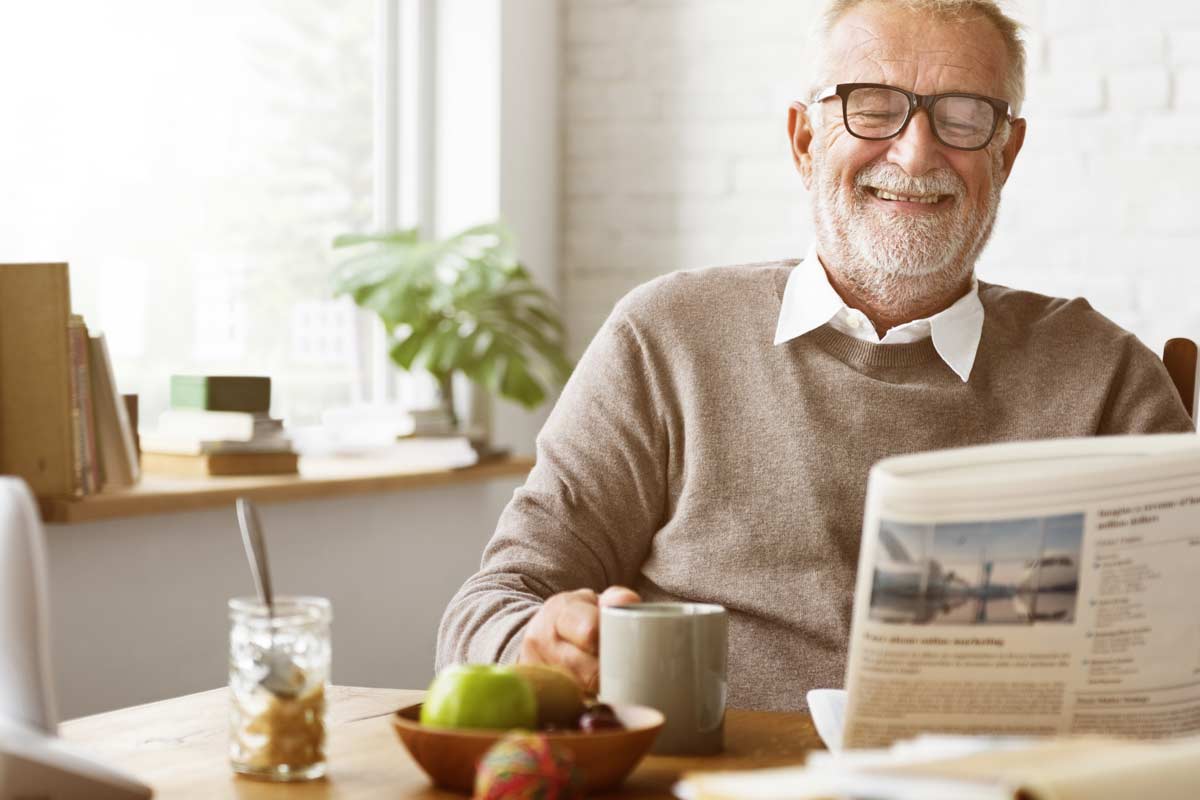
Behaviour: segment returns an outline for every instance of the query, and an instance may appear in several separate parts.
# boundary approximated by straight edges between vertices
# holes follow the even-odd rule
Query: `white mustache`
[[[897,195],[916,196],[936,194],[960,197],[965,195],[966,187],[961,178],[952,171],[944,169],[937,169],[919,177],[910,176],[897,166],[885,164],[873,164],[860,171],[856,177],[856,187],[860,189],[870,188],[881,189]]]

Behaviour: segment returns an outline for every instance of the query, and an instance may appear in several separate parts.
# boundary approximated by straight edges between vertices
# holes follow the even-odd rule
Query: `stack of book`
[[[157,431],[142,434],[143,467],[148,472],[185,476],[271,475],[298,473],[298,457],[280,419],[270,417],[270,378],[254,376],[201,376],[177,375],[171,377],[170,408],[159,417]]]
[[[69,271],[66,263],[0,264],[0,473],[21,476],[41,499],[94,494],[103,488],[132,486],[140,476],[134,431],[116,382],[104,335],[90,335],[83,318],[70,313]]]
[[[454,422],[447,410],[441,406],[419,409],[409,409],[408,416],[412,422],[412,430],[406,435],[418,437],[452,436],[457,433]]]

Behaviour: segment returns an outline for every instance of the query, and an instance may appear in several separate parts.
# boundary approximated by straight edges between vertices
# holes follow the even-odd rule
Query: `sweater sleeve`
[[[1195,428],[1162,361],[1130,333],[1124,337],[1121,363],[1115,371],[1097,433],[1101,435],[1118,434],[1142,434],[1192,432]]]
[[[652,365],[637,334],[616,312],[586,350],[537,439],[537,461],[524,486],[517,490],[499,519],[498,526],[483,555],[480,570],[461,587],[446,609],[439,629],[436,662],[438,671],[455,662],[513,662],[519,651],[521,632],[545,599],[556,593],[583,588],[601,591],[609,585],[634,583],[665,513],[667,440],[664,430],[662,396],[655,388]]]

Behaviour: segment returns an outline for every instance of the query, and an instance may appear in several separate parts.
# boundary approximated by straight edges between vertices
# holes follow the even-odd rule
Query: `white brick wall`
[[[580,352],[621,294],[639,283],[674,269],[802,255],[811,237],[808,198],[791,162],[785,128],[787,103],[806,86],[806,34],[821,4],[818,0],[564,0],[564,188],[563,284],[573,351]],[[1064,296],[1082,295],[1157,351],[1170,335],[1200,336],[1200,216],[1193,186],[1200,183],[1200,3],[1189,0],[1022,0],[1008,5],[1029,28],[1028,138],[1005,195],[999,223],[978,271],[984,279]]]

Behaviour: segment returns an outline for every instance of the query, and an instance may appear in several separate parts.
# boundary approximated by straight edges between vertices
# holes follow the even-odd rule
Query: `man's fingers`
[[[559,639],[547,648],[545,663],[553,663],[568,670],[573,675],[585,692],[594,694],[598,688],[599,666],[596,656],[580,649],[569,642]]]
[[[577,600],[564,604],[555,619],[555,632],[558,638],[573,645],[580,650],[593,655],[597,652],[599,633],[599,612],[594,600],[590,602]]]
[[[620,606],[639,603],[641,600],[640,596],[632,590],[625,587],[617,586],[608,587],[599,597],[598,602],[600,606]]]
[[[529,622],[524,632],[518,657],[519,661],[529,663],[546,663],[546,645],[553,642],[556,638],[553,617],[543,612],[546,610],[544,606]]]

